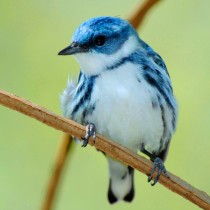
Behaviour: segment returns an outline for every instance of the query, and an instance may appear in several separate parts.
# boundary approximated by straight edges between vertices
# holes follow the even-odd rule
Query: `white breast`
[[[135,151],[139,149],[140,144],[144,143],[147,148],[151,151],[158,150],[160,141],[163,131],[163,125],[160,107],[154,108],[152,106],[151,98],[157,99],[156,93],[152,87],[141,77],[135,65],[131,63],[127,63],[117,69],[104,72],[96,81],[91,100],[96,101],[96,106],[93,115],[89,116],[88,121],[96,124],[97,132],[109,137],[123,145]]]

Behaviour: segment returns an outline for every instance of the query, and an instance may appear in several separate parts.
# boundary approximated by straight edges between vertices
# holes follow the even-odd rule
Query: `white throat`
[[[101,73],[106,67],[114,65],[117,61],[118,62],[121,58],[129,56],[132,53],[139,47],[139,44],[137,38],[133,35],[134,36],[130,36],[126,42],[123,45],[116,53],[109,55],[99,53],[95,52],[85,53],[75,54],[75,57],[79,64],[81,69],[85,74],[90,75],[96,75]]]

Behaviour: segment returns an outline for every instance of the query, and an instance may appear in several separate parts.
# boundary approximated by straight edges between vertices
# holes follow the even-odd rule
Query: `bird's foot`
[[[169,176],[167,172],[163,162],[160,158],[156,157],[154,160],[153,166],[150,173],[148,175],[148,182],[149,182],[152,180],[152,176],[157,168],[157,175],[154,179],[153,183],[151,183],[151,186],[153,186],[158,182],[159,178],[162,173],[167,177],[169,178]]]
[[[86,132],[85,137],[82,137],[83,143],[82,147],[86,147],[89,141],[90,137],[94,137],[93,138],[95,144],[96,134],[96,129],[94,124],[92,123],[88,123],[86,127]]]

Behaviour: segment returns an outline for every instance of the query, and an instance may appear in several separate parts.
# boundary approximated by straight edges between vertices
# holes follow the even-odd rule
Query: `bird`
[[[136,153],[139,151],[147,155],[153,163],[152,169],[148,176],[148,180],[152,186],[156,184],[161,174],[169,177],[165,167],[164,162],[167,156],[172,136],[176,129],[178,110],[177,102],[173,92],[171,81],[167,68],[162,58],[145,42],[140,37],[132,25],[126,20],[117,17],[105,16],[91,18],[81,24],[74,32],[70,45],[59,52],[58,55],[73,55],[76,59],[80,67],[80,71],[77,82],[69,81],[67,87],[61,95],[61,105],[64,116],[86,126],[86,135],[82,146],[86,146],[91,135],[95,138],[96,132],[105,136]],[[109,171],[108,201],[112,204],[122,200],[130,203],[133,199],[135,194],[134,185],[134,169],[106,155]],[[157,176],[153,178],[153,173],[157,170]]]

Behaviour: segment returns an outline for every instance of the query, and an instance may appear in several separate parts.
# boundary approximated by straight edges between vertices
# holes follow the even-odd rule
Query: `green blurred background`
[[[139,32],[142,38],[154,48],[164,59],[168,67],[172,80],[175,94],[179,103],[179,116],[177,132],[173,138],[166,165],[167,169],[200,189],[210,193],[210,163],[209,159],[210,143],[210,84],[209,80],[210,74],[210,15],[209,11],[210,5],[210,0],[168,0],[160,3],[151,10]],[[137,5],[140,0],[93,0],[87,1],[81,0],[73,1],[61,0],[13,1],[0,1],[0,88],[30,100],[61,115],[59,96],[66,85],[68,76],[77,78],[79,68],[75,60],[71,57],[58,57],[57,52],[69,44],[72,34],[78,25],[87,19],[95,16],[110,15],[126,18]],[[61,133],[21,114],[0,106],[0,210],[35,210],[40,209],[45,194],[45,190],[52,171],[53,164],[60,141]],[[135,178],[136,196],[134,201],[130,204],[121,202],[113,206],[109,205],[106,198],[108,183],[108,173],[106,159],[91,147],[83,149],[76,145],[73,154],[69,157],[61,183],[54,209],[58,210],[69,209],[79,210],[86,209],[111,209],[115,210],[132,209],[168,209],[173,210],[180,209],[191,210],[199,208],[160,185],[152,187],[148,184],[146,176],[136,171]]]

